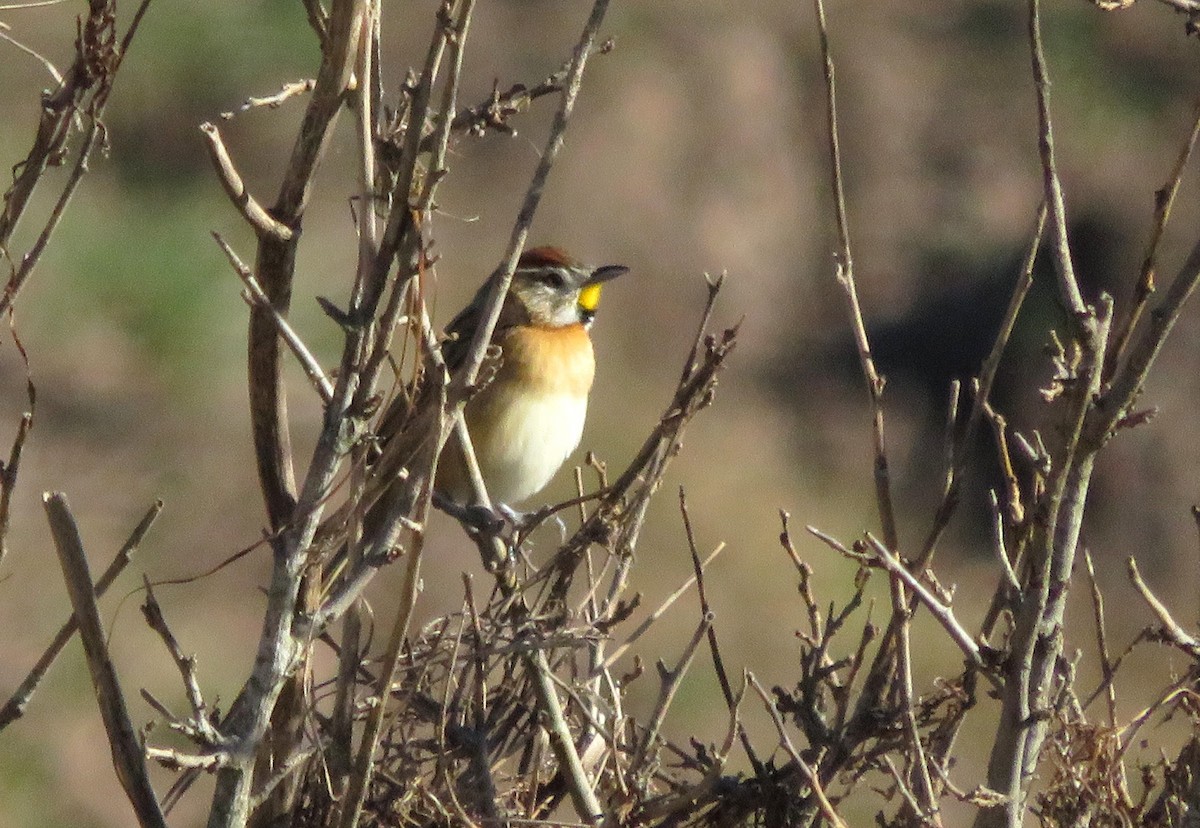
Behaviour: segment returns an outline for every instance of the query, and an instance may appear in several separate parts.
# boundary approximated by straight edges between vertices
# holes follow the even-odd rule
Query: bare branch
[[[846,210],[838,129],[834,66],[826,23],[823,0],[814,0],[823,61],[826,96],[827,132],[839,249],[835,257],[836,278],[843,291],[861,368],[868,390],[873,427],[874,475],[877,506],[884,541],[891,548],[899,548],[899,542],[890,485],[890,477],[884,433],[884,417],[882,401],[885,380],[876,370],[856,289]]]
[[[1055,268],[1059,283],[1059,293],[1071,321],[1073,333],[1083,333],[1090,315],[1082,297],[1074,270],[1068,241],[1065,209],[1061,185],[1057,172],[1049,104],[1050,85],[1041,37],[1038,0],[1029,0],[1028,35],[1031,48],[1032,69],[1037,101],[1039,151],[1042,160],[1044,196],[1048,209]]]
[[[275,109],[279,107],[285,102],[296,96],[310,92],[315,88],[316,79],[306,79],[300,81],[284,84],[279,91],[270,95],[258,97],[250,96],[235,110],[221,113],[221,120],[232,120],[235,116],[260,107]]]
[[[73,614],[61,627],[26,678],[0,710],[0,730],[23,715],[33,694],[51,666],[78,628],[77,616]],[[163,507],[162,501],[156,501],[144,516],[95,584],[94,591],[97,599],[103,596],[111,585],[126,567],[146,534]]]
[[[802,757],[789,736],[773,701],[752,673],[746,671],[746,678],[762,700],[774,724],[783,747],[806,779],[824,817],[835,828],[848,828],[846,823],[839,816],[824,791],[816,772]]]
[[[592,781],[588,777],[578,753],[551,678],[551,670],[543,649],[535,649],[529,659],[540,712],[546,717],[551,746],[562,769],[566,774],[574,808],[581,820],[590,825],[598,824],[604,813],[595,794]]]
[[[1097,581],[1090,551],[1084,548],[1084,557],[1091,593],[1097,641],[1097,651],[1100,662],[1103,683],[1107,692],[1107,709],[1109,727],[1116,729],[1116,703],[1115,688],[1113,684],[1114,670],[1108,647],[1105,620],[1103,595]]]
[[[103,140],[102,118],[115,79],[149,4],[149,0],[142,0],[118,45],[116,35],[116,5],[114,0],[95,0],[89,3],[88,14],[80,20],[75,59],[55,91],[42,97],[39,121],[33,144],[25,159],[14,167],[14,184],[5,192],[0,213],[0,249],[7,250],[13,233],[49,164],[67,155],[69,139],[82,114],[86,116],[87,124],[73,168],[32,247],[25,253],[0,295],[0,313],[7,311],[33,271],[87,170],[90,157]]]
[[[250,268],[246,266],[220,234],[213,232],[213,236],[247,289],[246,302],[252,307],[267,313],[277,326],[280,335],[297,359],[309,380],[325,405],[330,405],[333,397],[333,387],[318,362],[284,317],[275,309],[254,276]]]
[[[143,615],[147,623],[160,637],[167,648],[180,673],[191,709],[191,719],[186,722],[188,729],[196,734],[204,747],[220,746],[223,742],[223,738],[213,725],[211,713],[203,700],[195,669],[195,658],[184,654],[178,642],[168,625],[153,592],[150,580],[143,576],[146,598],[142,608]]]
[[[599,667],[596,672],[611,670],[617,661],[625,655],[633,644],[659,619],[665,614],[668,609],[696,583],[696,576],[694,572],[652,612],[626,637],[625,641],[612,652]],[[727,547],[723,541],[699,564],[702,571]]]
[[[1033,282],[1033,271],[1037,253],[1043,237],[1047,211],[1043,200],[1037,211],[1033,230],[1013,292],[991,349],[980,370],[978,380],[972,384],[972,406],[963,429],[955,440],[951,451],[953,458],[946,487],[921,551],[915,561],[916,568],[921,569],[929,565],[935,553],[937,544],[957,507],[971,447],[987,408],[1000,364],[1025,298]]]
[[[1003,686],[992,673],[983,659],[978,646],[969,634],[956,619],[951,608],[940,601],[877,539],[867,532],[866,538],[878,561],[894,576],[900,579],[905,585],[928,609],[971,663],[983,671],[983,675],[999,690]]]
[[[342,454],[338,449],[341,403],[352,396],[351,377],[341,374],[301,497],[302,509],[298,509],[284,390],[279,330],[272,315],[255,307],[250,310],[248,375],[251,416],[259,478],[272,532],[288,528],[273,540],[273,563],[264,622],[254,669],[222,725],[221,733],[233,743],[236,761],[218,771],[208,828],[233,828],[244,824],[249,815],[255,756],[260,747],[279,694],[302,659],[306,641],[295,636],[293,628],[306,555]],[[315,170],[327,144],[351,76],[366,0],[338,0],[333,7],[321,67],[272,213],[284,226],[297,227],[305,211]],[[260,235],[255,275],[275,312],[285,316],[290,305],[297,239],[295,234],[287,242],[269,235]]]
[[[86,557],[78,530],[63,494],[47,492],[43,497],[48,519],[70,598],[80,630],[89,669],[118,777],[141,825],[153,828],[166,828],[166,822],[148,776],[140,741],[130,719],[117,675],[109,656]]]
[[[708,600],[704,579],[705,565],[701,562],[687,505],[684,489],[681,485],[679,491],[679,503],[700,602],[700,610],[702,618],[716,618]],[[714,624],[710,624],[706,632],[713,666],[725,700],[727,709],[733,714],[736,710],[739,699],[734,696],[719,648]],[[764,768],[744,730],[739,730],[739,735],[744,749],[757,775],[762,773]],[[715,551],[709,560],[716,555]]]
[[[1200,659],[1200,640],[1184,631],[1182,627],[1176,622],[1167,607],[1151,591],[1142,578],[1134,558],[1130,557],[1127,561],[1128,577],[1160,622],[1163,634],[1169,642],[1196,659]]]
[[[1179,152],[1167,183],[1155,192],[1154,207],[1154,224],[1144,257],[1138,281],[1135,287],[1134,304],[1114,338],[1115,343],[1106,362],[1105,377],[1111,377],[1125,353],[1130,340],[1140,321],[1149,299],[1156,289],[1158,251],[1186,168],[1200,133],[1200,99],[1193,105],[1193,121],[1189,134]]]
[[[199,128],[205,139],[211,161],[224,190],[233,205],[257,234],[270,236],[281,242],[290,241],[293,235],[292,230],[271,216],[248,191],[231,158],[223,142],[218,128],[210,122],[203,122]]]
[[[674,668],[668,669],[662,661],[658,661],[657,668],[661,686],[656,704],[639,747],[634,753],[630,763],[632,768],[639,768],[644,764],[658,736],[659,731],[680,684],[687,672],[698,648],[712,624],[713,618],[711,613],[703,616],[684,651]]]
[[[27,411],[22,415],[11,447],[8,462],[0,464],[0,563],[7,555],[7,539],[10,523],[11,498],[15,490],[23,448],[33,422],[33,411]]]

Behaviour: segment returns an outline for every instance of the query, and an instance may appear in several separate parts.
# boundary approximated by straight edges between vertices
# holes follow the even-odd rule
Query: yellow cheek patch
[[[581,289],[578,301],[579,307],[588,312],[594,312],[598,305],[601,292],[601,284],[592,284]]]

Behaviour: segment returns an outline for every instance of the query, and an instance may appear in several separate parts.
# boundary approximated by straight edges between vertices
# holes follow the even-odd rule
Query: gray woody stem
[[[281,345],[277,326],[271,315],[255,308],[250,321],[250,386],[252,418],[260,477],[272,527],[281,527],[295,516],[297,522],[272,543],[274,558],[263,629],[253,671],[222,727],[222,733],[230,741],[229,764],[219,772],[208,823],[211,828],[244,826],[249,814],[255,760],[279,693],[296,664],[303,645],[292,629],[305,556],[320,516],[320,507],[335,473],[337,461],[325,430],[294,516],[295,493],[281,376]],[[341,0],[333,5],[325,57],[273,214],[288,227],[296,225],[304,211],[317,163],[323,152],[349,79],[365,0]],[[284,241],[268,234],[260,236],[256,276],[277,311],[285,314],[289,303],[297,237]],[[337,408],[352,392],[342,377],[329,410]]]
[[[1104,440],[1087,437],[1084,426],[1093,414],[1099,391],[1112,315],[1112,299],[1104,294],[1095,309],[1084,305],[1073,270],[1066,232],[1065,210],[1054,155],[1049,109],[1049,85],[1040,33],[1038,0],[1029,0],[1029,35],[1039,118],[1039,141],[1046,201],[1048,205],[1052,245],[1061,301],[1067,309],[1073,341],[1081,356],[1061,402],[1064,443],[1055,456],[1046,494],[1037,507],[1030,573],[1014,622],[1012,650],[1007,663],[1001,715],[989,762],[988,786],[1004,797],[1000,804],[981,810],[975,822],[976,828],[1019,828],[1023,821],[1028,792],[1046,736],[1057,662],[1063,647],[1061,631],[1083,513],[1096,455]]]

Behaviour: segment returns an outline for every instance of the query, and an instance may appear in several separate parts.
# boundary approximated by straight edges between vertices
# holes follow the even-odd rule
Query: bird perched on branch
[[[628,271],[621,265],[585,266],[557,248],[546,246],[527,250],[520,258],[490,342],[499,349],[499,363],[492,378],[465,404],[464,417],[487,493],[493,501],[508,506],[524,501],[544,488],[580,442],[596,365],[589,330],[598,306],[602,285]],[[483,284],[471,302],[448,325],[441,353],[451,373],[465,362],[471,341],[482,319],[492,279]],[[466,507],[476,503],[465,458],[459,442],[451,436],[441,456],[434,487],[440,497]],[[384,415],[378,431],[385,456],[396,435],[411,430],[412,403],[400,400]]]

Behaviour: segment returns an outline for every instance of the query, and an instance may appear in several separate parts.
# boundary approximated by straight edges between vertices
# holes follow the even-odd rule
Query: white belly
[[[543,489],[579,445],[586,415],[587,397],[582,395],[555,393],[521,395],[510,393],[508,388],[491,386],[467,406],[466,418],[479,465],[491,499],[509,505],[518,504]],[[448,495],[460,503],[472,501],[469,480],[461,467],[461,459],[449,445],[445,458],[450,464],[440,482]]]
[[[477,448],[481,470],[493,499],[508,504],[519,503],[543,489],[579,444],[586,415],[587,397],[550,394],[532,400],[527,397],[511,398]]]

